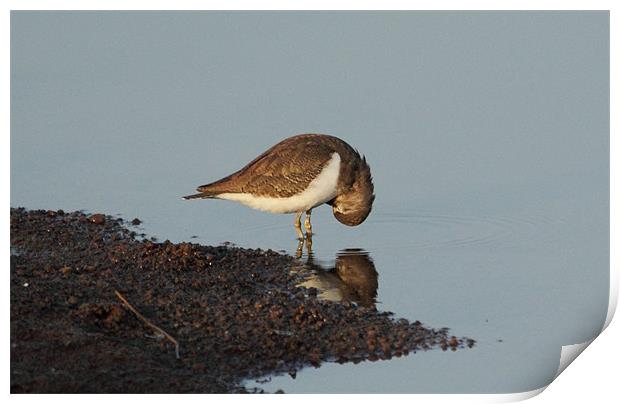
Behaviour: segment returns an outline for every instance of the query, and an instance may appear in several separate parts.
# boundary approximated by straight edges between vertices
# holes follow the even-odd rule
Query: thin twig
[[[178,341],[165,331],[151,322],[147,319],[132,306],[124,297],[121,293],[116,290],[115,291],[116,296],[125,304],[127,308],[131,311],[141,320],[147,325],[155,330],[164,336],[170,341],[174,344],[175,348],[176,358],[180,360],[179,345]]]

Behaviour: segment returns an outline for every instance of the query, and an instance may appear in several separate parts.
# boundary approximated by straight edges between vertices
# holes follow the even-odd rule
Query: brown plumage
[[[369,166],[361,155],[344,141],[334,136],[315,134],[304,134],[288,138],[275,145],[238,171],[217,181],[197,187],[198,194],[186,196],[185,199],[206,198],[218,198],[218,195],[228,194],[248,194],[256,197],[287,198],[301,194],[321,174],[331,160],[334,153],[340,155],[340,166],[335,195],[333,199],[324,202],[332,206],[336,218],[341,222],[348,225],[359,225],[370,213],[374,199],[372,179]],[[307,208],[306,230],[310,231],[309,213],[314,206]],[[301,211],[295,220],[300,221]]]

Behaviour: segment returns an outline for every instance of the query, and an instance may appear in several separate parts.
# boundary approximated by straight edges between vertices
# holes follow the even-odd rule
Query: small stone
[[[131,222],[132,225],[136,225],[136,226],[141,224],[143,222],[140,219],[136,218],[134,218]]]
[[[452,336],[448,343],[451,347],[457,347],[459,343],[458,339],[454,336]]]
[[[60,271],[65,277],[69,275],[71,272],[71,268],[67,266],[65,266],[61,268]]]
[[[98,214],[94,214],[89,217],[89,220],[94,223],[100,225],[105,223],[105,217],[103,214],[97,213]]]

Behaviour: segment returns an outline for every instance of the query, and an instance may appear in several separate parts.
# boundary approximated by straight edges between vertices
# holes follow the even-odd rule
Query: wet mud
[[[474,346],[475,340],[450,335],[447,328],[435,329],[376,310],[373,305],[355,303],[356,298],[339,302],[321,299],[315,288],[303,286],[302,274],[292,270],[298,261],[293,257],[271,251],[148,240],[136,233],[137,218],[129,222],[99,213],[51,211],[11,209],[10,225],[11,248],[10,279],[11,393],[225,393],[246,392],[243,381],[284,372],[291,374],[306,366],[319,366],[325,361],[352,362],[388,359],[431,349],[451,351]]]

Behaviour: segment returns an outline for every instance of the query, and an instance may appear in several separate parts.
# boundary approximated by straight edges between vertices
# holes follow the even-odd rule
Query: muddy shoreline
[[[286,372],[292,375],[304,366],[319,366],[326,361],[342,362],[387,359],[430,349],[454,350],[475,346],[473,339],[453,337],[446,328],[435,329],[360,305],[319,300],[316,290],[296,286],[302,280],[290,270],[296,258],[271,251],[182,243],[160,242],[144,239],[132,231],[132,223],[106,215],[76,212],[11,209],[11,288],[11,393],[226,393],[245,392],[244,380]],[[175,343],[152,326],[159,327],[178,343],[179,359],[175,353]]]

